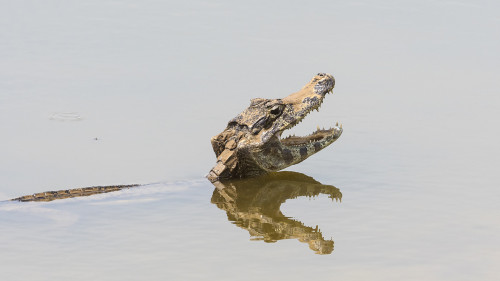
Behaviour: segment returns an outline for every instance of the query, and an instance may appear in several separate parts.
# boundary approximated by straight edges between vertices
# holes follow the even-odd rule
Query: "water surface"
[[[76,2],[44,1],[13,1],[0,3],[0,201],[42,191],[91,186],[140,183],[145,185],[112,193],[42,203],[0,202],[0,279],[5,280],[197,280],[314,279],[325,280],[496,280],[499,275],[500,250],[498,148],[499,126],[500,6],[494,1],[434,1],[321,1],[304,3],[291,1],[233,3],[229,1],[94,1]],[[247,106],[251,98],[280,98],[298,90],[317,72],[331,72],[337,80],[333,95],[327,96],[319,113],[314,112],[293,131],[303,135],[341,120],[345,133],[330,147],[288,170],[299,173],[242,188],[236,184],[221,192],[203,177],[216,161],[209,139],[224,129],[227,122]]]

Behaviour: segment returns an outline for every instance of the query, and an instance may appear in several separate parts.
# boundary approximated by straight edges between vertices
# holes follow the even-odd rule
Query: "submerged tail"
[[[90,187],[70,189],[65,190],[51,191],[43,192],[30,195],[27,195],[12,199],[9,201],[19,201],[23,202],[38,201],[44,201],[46,202],[61,199],[73,198],[74,197],[88,196],[96,194],[105,193],[116,191],[126,188],[136,187],[140,185],[137,184],[130,185],[124,185],[102,186]]]

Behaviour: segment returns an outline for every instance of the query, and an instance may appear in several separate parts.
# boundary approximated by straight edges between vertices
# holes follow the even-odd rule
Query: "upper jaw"
[[[327,93],[331,93],[335,84],[335,80],[331,74],[319,73],[299,91],[288,96],[282,99],[283,104],[285,104],[285,109],[282,115],[269,130],[263,131],[261,142],[265,143],[275,137],[280,140],[283,131],[290,129],[300,123],[311,111],[316,110],[318,111]],[[302,142],[313,139],[317,140],[322,136],[330,135],[334,138],[337,139],[342,132],[342,127],[337,125],[327,130],[318,130],[310,135],[303,138]],[[297,136],[295,140],[300,139]],[[293,143],[289,140],[289,144]]]

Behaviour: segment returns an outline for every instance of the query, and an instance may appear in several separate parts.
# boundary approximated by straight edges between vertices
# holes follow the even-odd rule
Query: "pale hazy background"
[[[250,278],[245,272],[260,272],[262,278],[303,279],[316,273],[315,280],[369,280],[495,280],[500,275],[499,176],[500,78],[500,5],[498,1],[61,1],[0,1],[0,201],[40,191],[98,185],[164,182],[167,192],[154,195],[131,194],[140,203],[120,204],[114,209],[97,204],[101,198],[34,205],[6,204],[0,211],[0,276],[2,280],[89,280],[138,280],[185,280],[199,277],[235,280]],[[248,233],[228,223],[223,212],[209,203],[213,186],[202,178],[216,161],[209,140],[256,97],[279,98],[298,90],[317,72],[330,72],[336,79],[334,94],[327,97],[319,113],[312,113],[295,131],[301,134],[342,121],[345,133],[332,147],[289,169],[307,174],[321,182],[337,186],[344,195],[342,204],[333,205],[322,201],[294,200],[283,206],[290,216],[302,218],[306,225],[320,225],[323,232],[334,237],[336,248],[331,256],[316,256],[298,241],[281,241],[273,245],[248,241]],[[117,195],[101,199],[114,206]],[[233,268],[224,276],[221,263]],[[185,188],[171,189],[179,179]],[[116,270],[99,267],[104,262]],[[146,251],[136,245],[147,243]],[[54,266],[61,270],[46,272]],[[62,217],[67,224],[56,223]],[[151,198],[161,202],[148,203]]]

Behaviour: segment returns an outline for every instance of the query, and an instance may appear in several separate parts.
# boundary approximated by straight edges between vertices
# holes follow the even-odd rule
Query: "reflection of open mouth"
[[[262,240],[266,242],[274,242],[284,239],[297,239],[302,242],[307,242],[310,248],[318,254],[330,254],[335,246],[333,240],[325,240],[319,229],[305,226],[299,221],[294,220],[283,215],[280,210],[280,206],[287,200],[303,196],[313,197],[322,194],[328,195],[332,200],[340,201],[342,194],[336,187],[329,185],[324,185],[303,174],[294,172],[278,172],[255,178],[237,180],[213,183],[216,187],[211,200],[217,207],[226,211],[229,220],[238,226],[248,230],[253,240]]]

